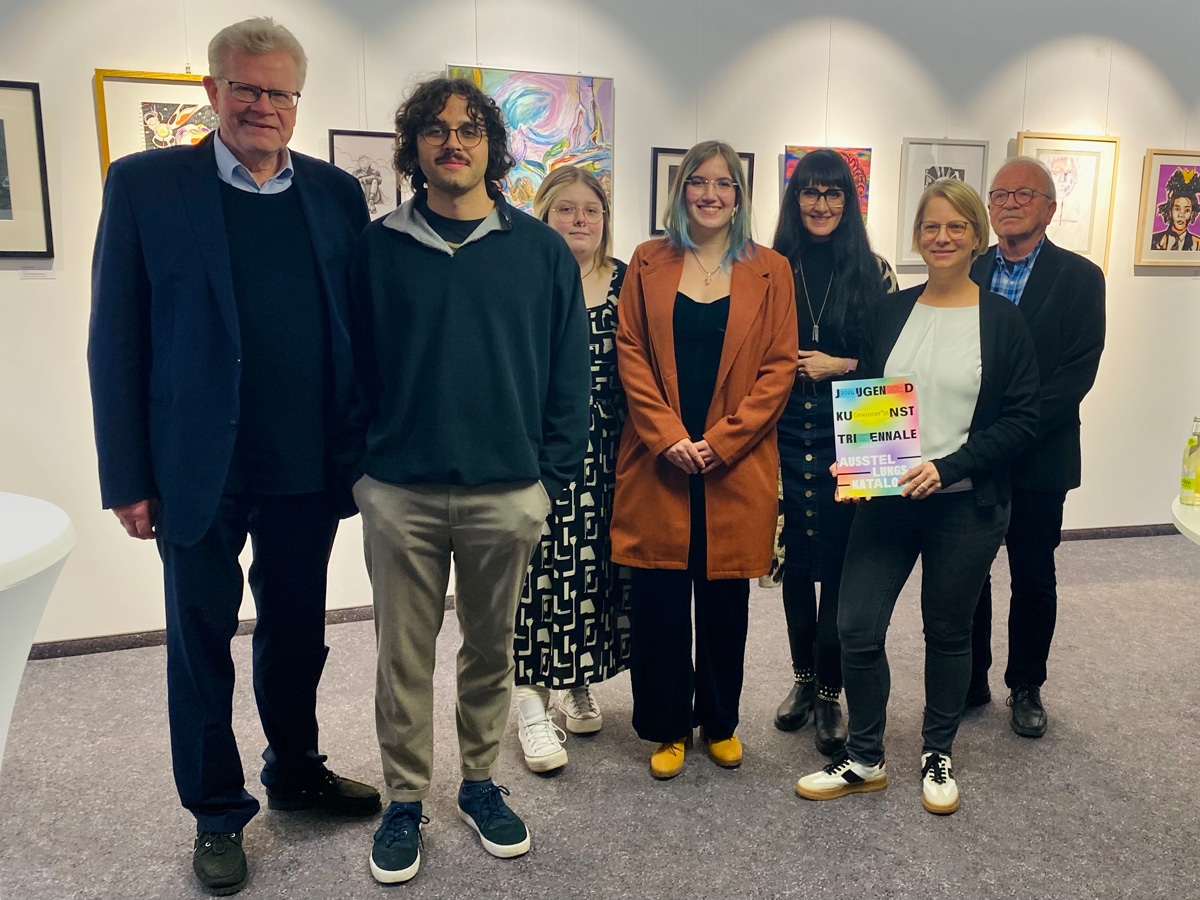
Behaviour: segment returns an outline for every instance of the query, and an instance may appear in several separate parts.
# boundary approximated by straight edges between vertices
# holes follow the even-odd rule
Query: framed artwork
[[[379,218],[396,209],[405,198],[402,194],[401,185],[393,166],[394,133],[380,132],[329,129],[329,161],[355,177],[361,185],[371,218]]]
[[[560,165],[574,165],[587,170],[597,178],[611,199],[612,193],[614,105],[612,78],[544,73],[502,69],[448,65],[447,72],[450,77],[469,79],[496,102],[506,123],[510,151],[515,161],[502,187],[510,203],[518,208],[531,213],[537,189],[547,174]]]
[[[849,167],[859,194],[860,210],[865,224],[867,219],[870,179],[870,171],[872,150],[868,148],[848,148],[834,147],[833,149],[842,155]],[[784,173],[781,197],[799,160],[810,151],[822,148],[815,146],[786,145],[784,156]]]
[[[1135,264],[1145,266],[1175,266],[1200,267],[1200,192],[1200,151],[1150,149],[1146,151],[1136,233]]]
[[[131,153],[197,143],[218,126],[217,115],[210,105],[200,75],[97,69],[94,78],[94,86],[102,172],[106,174],[110,162]]]
[[[1108,136],[1092,136],[1027,132],[1017,134],[1016,154],[1034,157],[1047,165],[1054,179],[1057,195],[1057,210],[1046,234],[1055,244],[1084,256],[1106,271],[1115,188],[1115,179],[1119,150],[1119,138]]]
[[[900,195],[898,210],[896,265],[917,266],[925,265],[918,251],[913,250],[911,236],[917,205],[924,189],[941,178],[951,178],[970,184],[983,197],[987,187],[989,143],[985,141],[913,138],[904,138],[902,145]]]
[[[0,258],[53,258],[53,248],[47,171],[39,88],[37,83],[10,81],[0,81]]]
[[[688,150],[677,148],[652,148],[651,177],[650,235],[659,236],[665,233],[665,217],[671,185]],[[745,172],[747,183],[746,187],[748,196],[753,197],[754,161],[754,153],[737,152]]]

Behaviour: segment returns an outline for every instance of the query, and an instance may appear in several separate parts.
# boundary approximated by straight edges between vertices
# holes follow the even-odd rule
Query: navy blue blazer
[[[1029,332],[1016,308],[1006,299],[981,288],[979,307],[981,378],[979,393],[965,444],[950,455],[933,461],[944,486],[971,476],[977,505],[983,507],[1009,502],[1011,494],[1010,464],[1015,465],[1015,457],[1033,441],[1039,411],[1037,362]],[[868,313],[857,374],[861,378],[881,377],[888,358],[925,286],[920,284],[879,300]]]
[[[172,542],[190,546],[202,537],[213,521],[230,466],[239,419],[241,341],[213,142],[208,140],[198,145],[139,153],[114,162],[108,169],[92,269],[92,300],[88,356],[103,507],[111,508],[153,498],[160,500],[156,534]],[[347,324],[350,262],[356,239],[370,219],[358,181],[332,165],[292,151],[293,181],[311,238],[321,289],[329,314],[333,382],[327,423],[330,487],[337,487],[343,426],[353,401],[353,375]]]
[[[1018,306],[1032,335],[1041,379],[1039,419],[1035,443],[1013,463],[1013,486],[1022,490],[1065,492],[1081,484],[1080,403],[1095,381],[1105,338],[1105,278],[1100,268],[1078,254],[1059,248],[1046,239],[1031,272]],[[995,244],[974,262],[970,276],[987,291],[990,287],[995,265]]]

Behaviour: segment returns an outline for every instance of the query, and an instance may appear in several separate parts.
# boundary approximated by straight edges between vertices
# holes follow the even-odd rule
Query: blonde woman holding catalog
[[[1006,530],[1010,507],[1009,462],[1033,440],[1039,412],[1037,368],[1033,345],[1022,315],[1013,304],[970,281],[970,264],[989,244],[987,211],[977,193],[965,182],[942,179],[924,190],[913,226],[913,240],[928,268],[928,281],[875,306],[863,332],[859,374],[866,378],[906,375],[916,379],[923,460],[900,477],[903,493],[859,503],[852,523],[842,577],[838,623],[850,732],[845,751],[826,767],[797,781],[796,793],[810,800],[827,800],[888,787],[883,742],[891,677],[884,643],[897,598],[918,557],[922,560],[921,607],[925,640],[925,704],[921,766],[923,808],[934,814],[951,814],[960,806],[951,755],[970,680],[972,619],[979,591]]]

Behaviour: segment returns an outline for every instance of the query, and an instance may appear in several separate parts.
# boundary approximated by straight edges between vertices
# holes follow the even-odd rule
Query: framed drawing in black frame
[[[54,258],[49,194],[39,86],[35,83],[0,80],[0,258]]]
[[[329,162],[354,176],[360,182],[372,221],[396,209],[406,197],[393,166],[395,133],[381,132],[329,129]]]
[[[653,236],[663,235],[666,210],[671,184],[686,153],[686,149],[653,147],[652,152],[650,222],[649,234]],[[754,174],[754,153],[738,152],[747,179],[746,192],[752,199]]]

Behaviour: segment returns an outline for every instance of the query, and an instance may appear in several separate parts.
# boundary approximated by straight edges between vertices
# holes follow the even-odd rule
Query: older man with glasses
[[[266,744],[262,777],[270,808],[366,816],[380,808],[376,789],[330,773],[318,751],[317,687],[328,650],[324,643],[326,570],[339,516],[353,513],[344,451],[353,379],[346,316],[350,262],[355,240],[369,219],[356,179],[321,161],[289,151],[306,65],[305,53],[291,32],[269,19],[250,19],[225,28],[210,42],[206,91],[219,120],[219,130],[198,145],[142,152],[116,161],[108,169],[94,260],[89,360],[102,497],[131,537],[156,540],[165,573],[168,701],[173,768],[181,802],[197,819],[192,868],[205,889],[220,896],[241,890],[248,875],[241,834],[260,805],[247,791],[231,720],[234,674],[229,644],[237,629],[244,575],[238,558],[249,534],[255,552],[248,579],[257,609],[253,640],[253,684]]]
[[[1007,161],[996,174],[988,194],[989,218],[998,241],[972,268],[972,278],[983,287],[1008,298],[1022,311],[1034,341],[1040,374],[1041,411],[1035,444],[1013,461],[1011,517],[1005,539],[1011,579],[1011,597],[1008,622],[1009,650],[1005,681],[1010,693],[1011,727],[1018,735],[1039,739],[1047,729],[1047,716],[1039,693],[1047,677],[1047,662],[1056,624],[1057,598],[1054,553],[1059,543],[1066,492],[1081,484],[1080,403],[1095,381],[1105,337],[1105,282],[1102,270],[1081,256],[1053,244],[1045,235],[1057,208],[1054,181],[1048,169],[1036,159],[1020,157]],[[965,705],[978,707],[990,702],[992,592],[990,576],[984,585],[974,619],[972,678]]]

